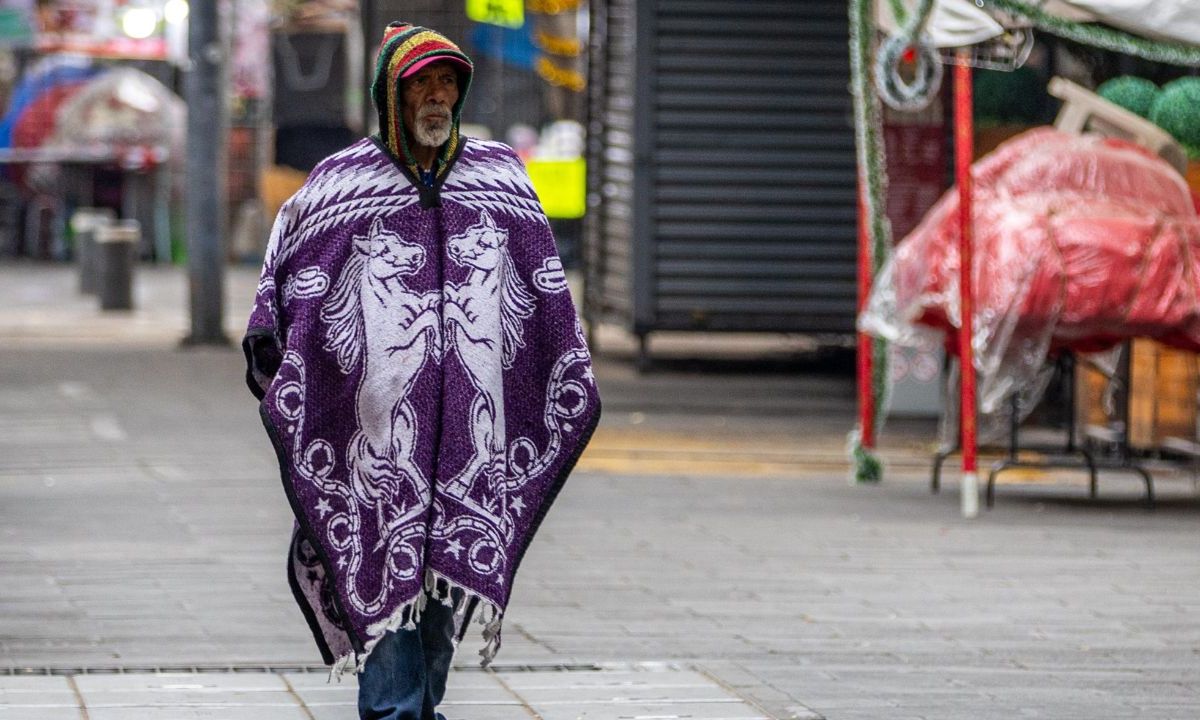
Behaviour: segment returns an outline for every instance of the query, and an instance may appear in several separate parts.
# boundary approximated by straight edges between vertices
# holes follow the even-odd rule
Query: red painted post
[[[976,463],[977,440],[976,427],[976,378],[972,343],[974,303],[973,294],[973,236],[971,167],[974,148],[973,125],[972,71],[969,63],[969,49],[958,49],[954,72],[956,179],[959,194],[960,256],[960,309],[959,354],[961,377],[961,399],[960,414],[963,479],[961,489],[961,510],[964,517],[975,517],[978,513],[978,483]]]
[[[859,330],[857,338],[857,361],[860,439],[862,447],[869,450],[874,448],[875,444],[873,379],[873,342],[871,336]],[[870,219],[867,214],[864,193],[867,192],[865,178],[859,178],[858,227],[858,310],[860,314],[865,310],[872,283],[872,247],[869,227]]]

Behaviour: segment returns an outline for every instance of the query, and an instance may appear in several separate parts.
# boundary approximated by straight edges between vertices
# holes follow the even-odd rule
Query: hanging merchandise
[[[928,43],[940,50],[943,64],[956,63],[957,48],[970,47],[969,63],[972,67],[1003,71],[1012,71],[1024,65],[1033,47],[1034,36],[1026,21],[1018,21],[1008,16],[998,18],[983,9],[972,0],[937,0],[923,30]],[[916,11],[919,0],[890,0],[877,4],[876,18],[880,29],[890,36],[900,35],[904,19]]]
[[[168,58],[168,37],[169,13],[167,0],[51,0],[42,4],[38,16],[40,25],[37,30],[36,49],[42,53],[71,53],[116,59],[163,60]]]
[[[295,29],[303,28],[311,31],[322,30],[330,31],[337,30],[344,30],[356,23],[359,12],[359,0],[272,0],[272,7],[274,18],[279,26]]]
[[[887,38],[878,50],[874,72],[875,83],[881,98],[891,107],[898,110],[915,111],[927,107],[940,88],[943,72],[939,56],[924,31],[932,13],[935,4],[934,0],[920,0],[920,4],[912,13],[904,13],[898,4],[893,4],[893,10],[897,16],[904,16],[900,32]]]
[[[186,110],[182,100],[164,85],[147,74],[132,68],[111,68],[90,81],[61,106],[51,143],[53,147],[68,151],[99,152],[113,156],[124,169],[144,170],[170,159],[181,162],[184,154]]]
[[[526,26],[519,29],[511,29],[483,24],[479,24],[473,30],[471,36],[471,44],[474,51],[485,57],[492,58],[521,69],[534,70],[540,54],[530,35],[530,28]]]
[[[34,63],[23,76],[13,92],[7,112],[0,120],[0,148],[17,147],[35,147],[53,131],[57,108],[72,92],[76,91],[100,71],[90,59],[70,56],[49,56]],[[37,140],[31,142],[29,133],[23,129],[18,132],[18,126],[28,126],[36,132]]]
[[[935,3],[924,27],[924,34],[931,44],[939,48],[961,47],[985,42],[1001,36],[1005,31],[1004,26],[989,13],[977,7],[972,0],[940,0]],[[890,36],[901,35],[905,19],[917,12],[920,0],[884,0],[876,4],[876,21],[880,30]]]

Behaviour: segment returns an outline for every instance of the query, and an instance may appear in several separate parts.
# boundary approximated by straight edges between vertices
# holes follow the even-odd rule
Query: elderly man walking
[[[296,519],[288,560],[288,580],[325,661],[337,672],[359,672],[359,715],[376,720],[442,720],[435,709],[443,697],[453,651],[473,620],[481,627],[481,654],[486,665],[501,646],[501,622],[523,554],[597,424],[600,408],[590,358],[548,224],[521,161],[506,145],[463,137],[458,124],[473,71],[470,59],[445,37],[427,28],[392,22],[379,51],[372,95],[379,113],[379,132],[324,160],[280,211],[272,231],[246,338],[247,380],[280,463],[283,485]]]

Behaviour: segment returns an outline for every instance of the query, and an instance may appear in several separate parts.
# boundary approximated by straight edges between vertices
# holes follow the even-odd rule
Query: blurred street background
[[[605,410],[600,426],[521,567],[495,667],[480,671],[469,640],[458,655],[445,710],[450,720],[832,720],[1006,718],[1200,718],[1200,481],[1196,355],[1135,339],[1117,372],[1053,376],[1020,431],[1037,466],[1070,440],[1089,443],[1106,468],[1093,496],[1079,467],[1016,467],[999,475],[995,507],[970,520],[961,517],[959,454],[949,453],[935,494],[930,472],[958,398],[944,393],[949,365],[937,340],[891,351],[887,420],[877,437],[884,481],[855,484],[847,437],[861,419],[856,371],[858,205],[846,2],[762,0],[225,0],[0,0],[0,716],[0,720],[352,720],[354,678],[331,683],[286,582],[284,563],[292,520],[238,349],[272,217],[320,159],[374,129],[366,91],[376,40],[389,20],[406,19],[455,37],[477,65],[464,116],[467,134],[509,142],[524,159],[555,231],[573,295],[586,321]],[[1044,89],[1052,75],[1092,87],[1129,73],[1163,85],[1195,73],[1030,32],[1024,67],[976,71],[976,155],[1054,119],[1058,104]],[[885,111],[881,126],[889,157],[888,215],[897,241],[913,230],[952,181],[948,90],[919,112]],[[1006,426],[986,437],[981,476],[1005,457]],[[1153,507],[1133,464],[1153,475]]]

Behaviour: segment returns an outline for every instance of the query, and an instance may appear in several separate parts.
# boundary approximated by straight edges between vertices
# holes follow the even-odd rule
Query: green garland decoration
[[[1047,13],[1035,4],[1018,0],[974,0],[979,7],[989,7],[1028,19],[1039,29],[1076,42],[1157,62],[1187,67],[1200,67],[1200,47],[1179,42],[1154,40],[1137,36],[1106,25],[1073,22]]]
[[[851,86],[855,119],[857,172],[859,181],[866,189],[863,200],[871,248],[871,275],[876,277],[887,258],[890,248],[890,225],[886,216],[886,161],[882,139],[882,123],[879,102],[870,78],[872,43],[874,33],[873,0],[852,0],[849,4],[850,27]],[[876,399],[873,418],[876,436],[881,428],[887,392],[888,360],[887,342],[878,338],[872,338],[873,357],[872,392]],[[853,477],[856,482],[877,482],[882,479],[883,464],[873,451],[863,446],[859,425],[849,436],[850,456],[854,464]]]

